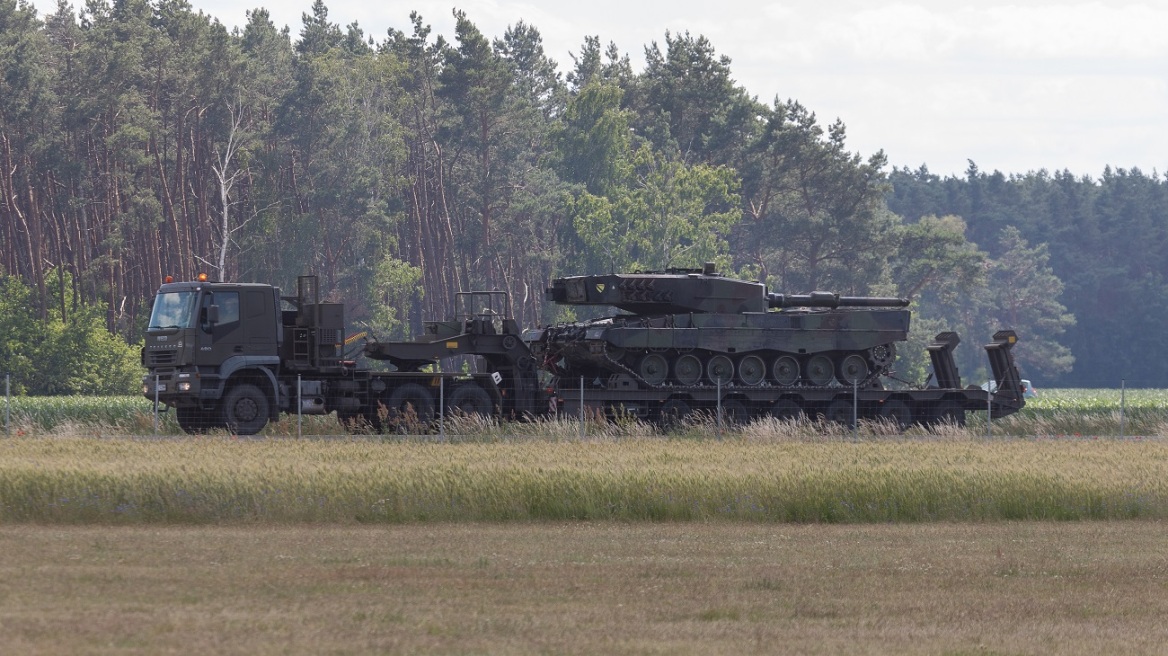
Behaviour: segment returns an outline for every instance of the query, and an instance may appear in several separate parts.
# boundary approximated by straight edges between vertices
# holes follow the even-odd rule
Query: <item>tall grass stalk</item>
[[[176,440],[65,438],[14,438],[0,443],[0,521],[66,523],[361,522],[492,521],[591,519],[697,521],[724,519],[774,522],[984,521],[1014,519],[1087,519],[1168,518],[1168,446],[1158,440],[983,441],[954,438],[798,441],[743,436],[730,439],[669,440],[638,438],[503,440],[492,443],[441,443],[430,440],[326,440],[201,438]]]
[[[1119,390],[1054,390],[1045,390],[1018,413],[992,422],[993,437],[1118,436],[1123,421],[1123,436],[1168,436],[1168,390],[1126,390],[1126,403],[1121,415]],[[143,397],[14,397],[10,433],[18,435],[181,435],[173,412],[161,412],[156,430],[151,402]],[[456,440],[486,441],[524,437],[544,439],[577,439],[582,435],[601,437],[646,437],[662,434],[659,430],[635,419],[622,417],[612,422],[599,415],[588,415],[583,426],[576,417],[519,422],[469,417],[447,419],[444,433]],[[830,440],[851,438],[851,431],[825,422],[780,422],[764,419],[747,426],[725,429],[726,435],[762,436]],[[905,433],[910,436],[929,435],[979,437],[987,435],[985,412],[970,412],[964,431],[951,426],[929,429],[914,427]],[[304,416],[302,435],[339,435],[345,432],[333,416]],[[722,430],[710,416],[698,416],[670,434],[677,436],[700,437]],[[892,436],[901,432],[886,423],[862,419],[857,434],[862,437]],[[296,417],[289,414],[263,431],[268,436],[298,435]],[[406,432],[425,432],[426,425],[406,426]]]

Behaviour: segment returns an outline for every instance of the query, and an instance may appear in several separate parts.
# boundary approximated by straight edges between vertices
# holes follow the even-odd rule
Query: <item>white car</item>
[[[1026,379],[1021,380],[1024,399],[1025,398],[1036,398],[1038,395],[1030,380]],[[995,392],[997,387],[996,381],[989,381],[981,386],[984,391]]]

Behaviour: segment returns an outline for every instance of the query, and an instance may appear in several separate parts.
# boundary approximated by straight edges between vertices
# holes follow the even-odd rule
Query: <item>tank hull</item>
[[[550,326],[527,337],[546,365],[562,375],[603,376],[626,373],[647,387],[719,385],[766,386],[790,386],[873,385],[894,361],[895,343],[907,340],[910,312],[898,309],[852,309],[804,310],[730,314],[675,314],[656,316],[621,315],[587,322]]]

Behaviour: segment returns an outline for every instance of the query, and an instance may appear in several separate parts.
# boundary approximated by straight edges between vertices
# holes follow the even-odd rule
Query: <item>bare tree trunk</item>
[[[231,207],[230,194],[237,181],[247,173],[242,169],[233,169],[233,161],[237,156],[242,140],[241,128],[244,113],[241,105],[238,109],[229,105],[228,109],[231,116],[231,125],[226,144],[222,151],[215,149],[216,161],[212,168],[219,185],[219,196],[221,215],[219,230],[218,257],[216,267],[219,280],[225,281],[229,278],[227,268],[227,254],[235,233],[241,229],[246,221],[236,226],[231,226],[230,213]]]

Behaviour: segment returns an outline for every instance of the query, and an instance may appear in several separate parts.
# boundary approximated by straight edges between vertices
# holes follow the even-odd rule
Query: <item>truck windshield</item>
[[[160,293],[156,296],[149,324],[149,329],[155,329],[175,327],[184,328],[193,326],[194,311],[198,294],[197,290]]]

